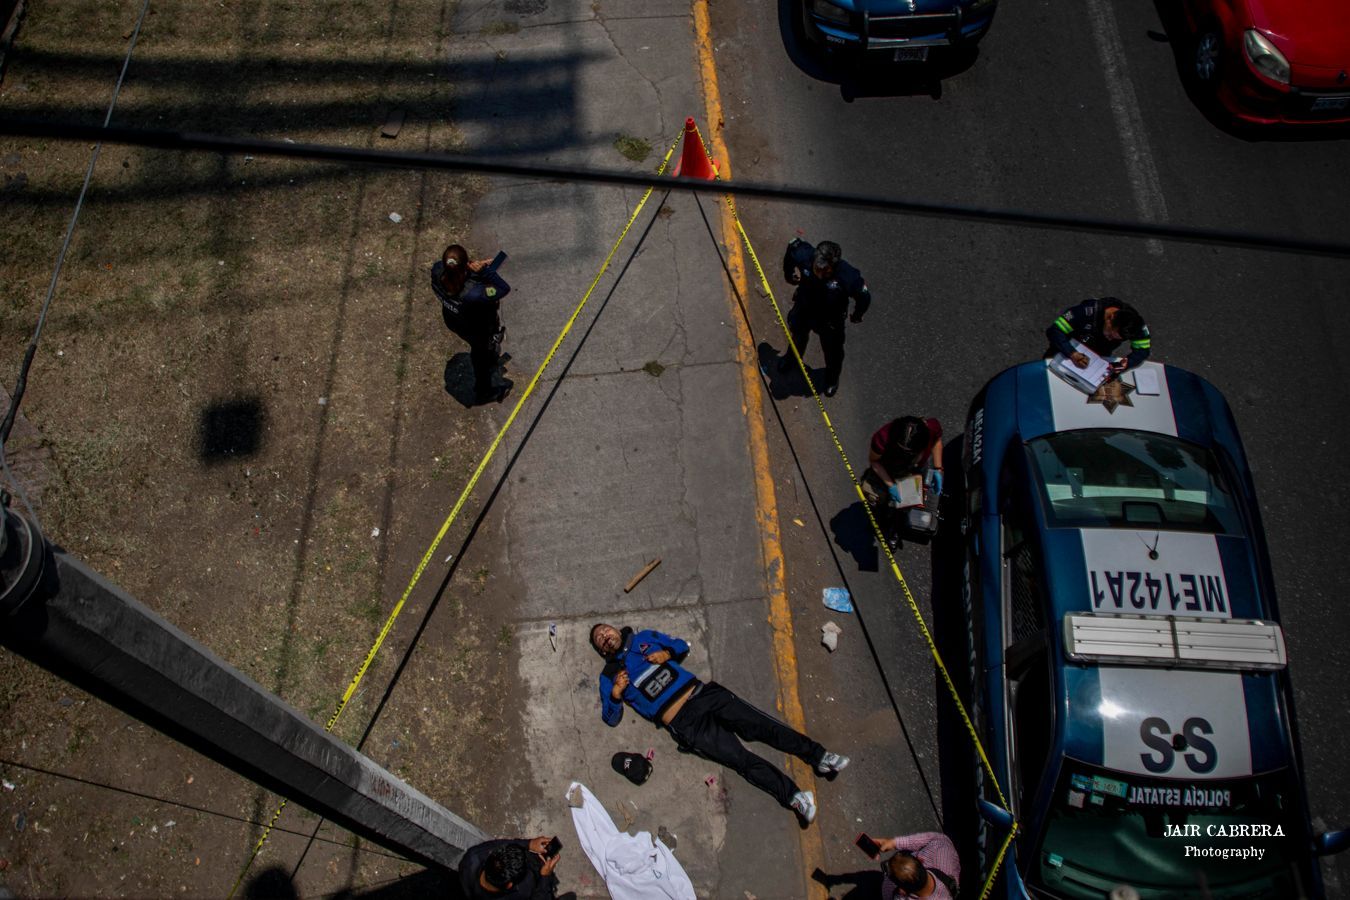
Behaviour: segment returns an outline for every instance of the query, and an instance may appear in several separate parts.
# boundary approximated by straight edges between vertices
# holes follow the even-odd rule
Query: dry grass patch
[[[462,483],[462,460],[481,444],[481,419],[454,406],[441,387],[451,343],[426,284],[426,269],[449,237],[464,235],[479,185],[468,179],[257,158],[186,155],[108,145],[99,159],[32,374],[24,412],[49,445],[51,471],[40,513],[49,535],[296,707],[324,721]],[[146,19],[113,122],[417,151],[456,148],[458,135],[448,111],[456,95],[441,58],[455,3],[221,3],[161,0]],[[14,140],[0,142],[0,243],[0,373],[16,373],[90,155],[88,145]],[[101,121],[140,2],[35,4],[25,23],[0,91],[0,113]],[[228,887],[258,830],[233,823],[211,837],[222,847],[208,873],[185,851],[172,859],[81,845],[78,828],[13,838],[5,853],[17,878],[36,892],[95,893],[113,888],[218,893]],[[9,723],[0,751],[14,759],[119,781],[127,771],[103,768],[126,720],[8,654],[0,654],[0,711]],[[400,722],[391,707],[389,725],[427,742],[484,740],[492,725],[476,715],[422,713]],[[430,651],[453,660],[500,652],[496,634],[467,621],[460,637]],[[255,789],[221,772],[214,805],[248,817],[258,808]],[[117,795],[92,793],[84,802],[89,828],[116,831]],[[154,740],[150,756],[126,765],[181,769],[192,754]],[[348,741],[360,733],[371,704],[363,696],[338,729]],[[393,108],[407,116],[396,142],[377,135]],[[382,660],[368,677],[382,687],[390,666]],[[76,713],[53,697],[79,696]]]

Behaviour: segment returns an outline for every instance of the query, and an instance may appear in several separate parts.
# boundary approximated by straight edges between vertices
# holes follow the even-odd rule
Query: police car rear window
[[[1027,443],[1050,527],[1100,527],[1197,531],[1209,533],[1241,534],[1241,522],[1233,493],[1212,452],[1170,436],[1145,432],[1097,429],[1056,433]]]
[[[1207,897],[1222,900],[1300,896],[1296,874],[1292,867],[1302,833],[1295,824],[1297,786],[1287,770],[1246,778],[1214,780],[1157,779],[1116,772],[1066,759],[1029,873],[1031,882],[1058,897],[1098,900],[1117,884],[1129,884],[1144,898]]]

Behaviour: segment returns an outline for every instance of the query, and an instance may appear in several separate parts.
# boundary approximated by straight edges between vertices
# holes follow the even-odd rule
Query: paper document
[[[924,496],[922,475],[915,474],[896,479],[895,483],[898,489],[899,495],[898,507],[903,508],[923,505]]]
[[[1075,351],[1084,354],[1089,360],[1087,367],[1080,368],[1062,354],[1056,354],[1049,363],[1050,370],[1067,382],[1086,394],[1092,394],[1110,375],[1110,362],[1098,355],[1076,340],[1070,341]]]
[[[1141,368],[1133,370],[1134,379],[1137,393],[1141,395],[1156,396],[1160,394],[1160,387],[1158,371],[1152,368]]]

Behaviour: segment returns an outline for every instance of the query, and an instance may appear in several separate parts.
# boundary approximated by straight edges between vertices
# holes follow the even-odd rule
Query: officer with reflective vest
[[[1113,351],[1123,341],[1130,341],[1131,352],[1126,358],[1112,361],[1112,373],[1117,375],[1144,362],[1150,354],[1151,342],[1149,330],[1139,313],[1131,306],[1113,297],[1105,297],[1097,299],[1088,299],[1063,311],[1045,331],[1051,346],[1046,356],[1059,352],[1080,368],[1085,368],[1089,362],[1088,357],[1074,349],[1071,341],[1076,340],[1101,357],[1110,358]]]
[[[432,287],[440,301],[446,326],[469,344],[471,361],[475,379],[475,403],[502,400],[510,386],[496,386],[492,380],[500,363],[501,344],[505,332],[498,315],[499,303],[512,289],[497,272],[492,260],[483,259],[470,261],[464,246],[453,244],[446,248],[440,261],[434,264],[431,271]]]
[[[819,336],[825,360],[825,369],[822,392],[831,398],[836,393],[844,359],[845,317],[854,323],[860,323],[871,302],[869,289],[860,271],[841,258],[841,247],[830,240],[815,246],[796,237],[787,246],[783,262],[784,278],[796,286],[793,308],[787,317],[791,339],[800,354],[804,355],[812,330]],[[784,371],[794,362],[790,350],[778,363],[779,372]],[[852,315],[848,316],[850,297],[854,303]]]

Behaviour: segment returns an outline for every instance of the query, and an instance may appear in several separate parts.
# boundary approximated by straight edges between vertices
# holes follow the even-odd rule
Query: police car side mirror
[[[1316,855],[1321,856],[1329,856],[1341,852],[1350,846],[1350,829],[1331,832],[1325,832],[1315,835],[1313,842]]]
[[[1010,830],[1013,825],[1013,817],[1010,812],[984,799],[979,799],[978,804],[980,816],[987,822],[1005,831]]]

